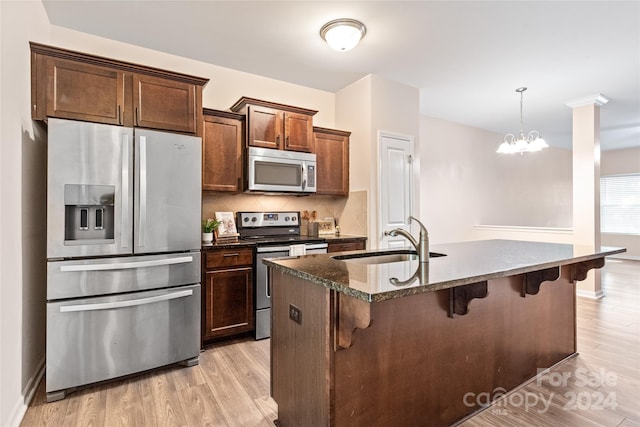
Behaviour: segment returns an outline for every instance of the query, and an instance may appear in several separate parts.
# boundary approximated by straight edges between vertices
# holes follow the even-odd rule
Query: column
[[[600,107],[608,102],[607,97],[598,94],[565,103],[573,109],[573,140],[572,144],[573,154],[573,212],[574,244],[587,246],[593,248],[600,247]],[[601,286],[600,269],[594,269],[589,271],[587,279],[577,283],[577,296],[598,299],[604,296]]]

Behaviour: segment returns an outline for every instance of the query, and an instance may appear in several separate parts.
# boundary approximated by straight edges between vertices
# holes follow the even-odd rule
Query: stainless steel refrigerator
[[[178,134],[50,118],[48,126],[47,241],[47,310],[46,391],[48,401],[61,399],[75,387],[134,373],[177,362],[197,364],[200,347],[200,229],[201,207],[201,138]]]

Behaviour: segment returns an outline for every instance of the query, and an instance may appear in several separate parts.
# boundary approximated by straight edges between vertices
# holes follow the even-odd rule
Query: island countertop
[[[597,259],[609,255],[624,252],[624,248],[606,247],[593,248],[589,246],[496,239],[432,245],[429,251],[447,255],[430,258],[430,262],[422,265],[416,260],[377,264],[366,264],[341,260],[333,258],[347,253],[319,254],[262,260],[267,266],[283,271],[321,286],[370,302],[374,302],[460,286],[501,277],[510,276]],[[348,254],[392,253],[398,250],[371,250],[352,252]]]

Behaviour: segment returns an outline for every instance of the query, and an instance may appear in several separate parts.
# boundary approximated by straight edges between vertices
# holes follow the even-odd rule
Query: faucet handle
[[[428,233],[426,228],[423,223],[413,216],[409,216],[410,220],[414,221],[419,224],[420,228],[420,233],[425,235],[425,237]]]

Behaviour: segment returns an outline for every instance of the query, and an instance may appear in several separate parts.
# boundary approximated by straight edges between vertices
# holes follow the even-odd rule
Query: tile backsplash
[[[315,195],[305,196],[287,196],[242,194],[228,195],[203,192],[203,203],[202,208],[203,218],[213,218],[215,211],[229,211],[233,212],[244,211],[316,211],[318,220],[329,216],[335,218],[342,234],[368,236],[367,229],[368,220],[367,201],[367,190],[350,192],[348,198]]]

